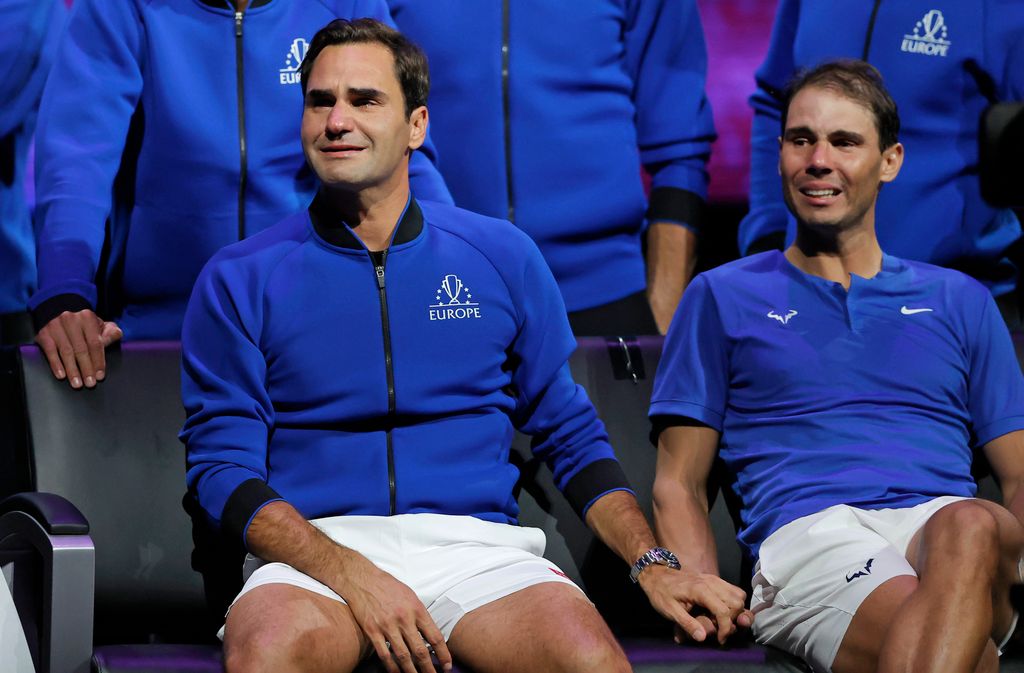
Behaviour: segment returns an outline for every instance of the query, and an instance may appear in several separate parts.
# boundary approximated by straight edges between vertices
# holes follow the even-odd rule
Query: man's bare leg
[[[537,671],[556,673],[618,673],[632,670],[623,651],[594,607],[580,591],[564,583],[550,582],[531,586],[468,613],[457,624],[448,642],[453,656],[479,673],[530,673]]]
[[[295,586],[284,584],[268,584],[254,588],[238,599],[228,614],[224,642],[226,673],[280,673],[285,672],[348,673],[354,669],[364,654],[369,651],[369,645],[355,621],[347,605]]]
[[[872,670],[917,672],[942,671],[998,671],[998,662],[991,636],[1005,633],[1013,613],[1008,601],[1009,585],[1016,581],[1016,566],[1022,540],[1021,527],[1013,516],[993,503],[973,500],[954,503],[936,512],[910,543],[908,559],[921,578],[897,577],[880,586],[862,604],[851,623],[832,668],[837,673]]]

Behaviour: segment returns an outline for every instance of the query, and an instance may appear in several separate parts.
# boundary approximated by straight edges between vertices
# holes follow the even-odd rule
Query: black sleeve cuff
[[[586,508],[597,497],[612,490],[623,489],[631,490],[629,483],[618,461],[611,458],[605,458],[590,463],[569,480],[562,492],[575,511],[582,517]]]
[[[696,426],[703,427],[711,427],[706,424],[686,416],[676,415],[658,415],[651,418],[652,428],[649,437],[650,442],[656,447],[661,433],[665,430],[671,427],[681,426],[690,427]]]
[[[227,500],[221,520],[221,527],[224,534],[245,544],[245,536],[246,530],[254,514],[265,504],[274,500],[282,500],[281,496],[265,482],[256,478],[252,478],[239,485]]]
[[[71,293],[54,295],[40,304],[31,313],[34,328],[37,333],[51,321],[65,311],[76,312],[84,310],[94,310],[93,306],[82,296]]]
[[[783,250],[785,246],[786,231],[777,231],[766,234],[753,241],[748,248],[745,254],[748,255],[774,250]]]
[[[678,188],[668,187],[660,187],[654,189],[651,194],[646,215],[647,222],[667,221],[685,224],[699,231],[703,225],[705,208],[705,202],[700,196],[690,191]]]

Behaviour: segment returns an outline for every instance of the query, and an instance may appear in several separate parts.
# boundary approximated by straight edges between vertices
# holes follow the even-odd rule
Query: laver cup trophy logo
[[[294,84],[300,82],[300,70],[301,64],[308,50],[309,46],[308,42],[303,38],[297,38],[292,41],[288,52],[285,57],[285,67],[279,70],[279,80],[280,84]]]
[[[441,289],[446,293],[449,305],[459,304],[458,298],[463,287],[463,283],[458,277],[453,274],[448,274],[444,279],[441,285]]]
[[[915,25],[911,34],[904,34],[901,45],[901,51],[911,53],[943,57],[947,57],[952,43],[949,39],[949,30],[941,11],[937,9],[931,9]]]
[[[446,274],[435,294],[435,303],[429,306],[429,321],[458,320],[482,317],[478,301],[473,303],[471,291],[456,274]]]

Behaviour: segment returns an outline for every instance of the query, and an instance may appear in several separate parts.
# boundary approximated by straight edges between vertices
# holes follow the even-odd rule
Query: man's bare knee
[[[934,564],[951,563],[961,559],[969,560],[972,566],[987,569],[993,576],[1001,558],[999,521],[986,506],[971,500],[966,500],[948,505],[934,514],[926,526],[928,539],[926,553],[930,558],[924,562]],[[927,580],[926,574],[922,573],[922,579]]]
[[[567,673],[589,673],[595,671],[614,673],[630,673],[632,669],[622,649],[613,638],[604,639],[595,637],[581,642],[568,643],[566,653],[568,658],[563,669]]]
[[[224,656],[226,673],[269,673],[273,671],[296,671],[301,670],[298,659],[298,645],[290,630],[275,628],[268,624],[267,627],[251,630],[243,638],[230,638],[225,641]]]
[[[316,672],[346,673],[356,666],[366,645],[346,605],[330,599],[292,586],[276,584],[258,587],[241,597],[229,613],[225,630],[224,656],[227,673]]]

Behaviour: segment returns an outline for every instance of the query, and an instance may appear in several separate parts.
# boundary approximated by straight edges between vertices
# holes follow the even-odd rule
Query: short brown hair
[[[784,136],[790,104],[798,92],[811,86],[831,90],[867,108],[873,115],[880,142],[880,149],[884,150],[897,144],[900,124],[897,106],[885,86],[881,75],[875,67],[864,61],[855,59],[840,59],[823,63],[814,68],[800,71],[788,85],[784,96],[781,123]]]
[[[308,80],[316,58],[327,46],[367,43],[379,44],[387,48],[393,57],[395,74],[404,96],[407,117],[417,108],[426,105],[430,85],[429,72],[426,56],[418,46],[399,32],[379,21],[367,17],[353,20],[337,19],[332,21],[316,33],[311,42],[300,69],[300,79],[303,96],[306,92]]]

